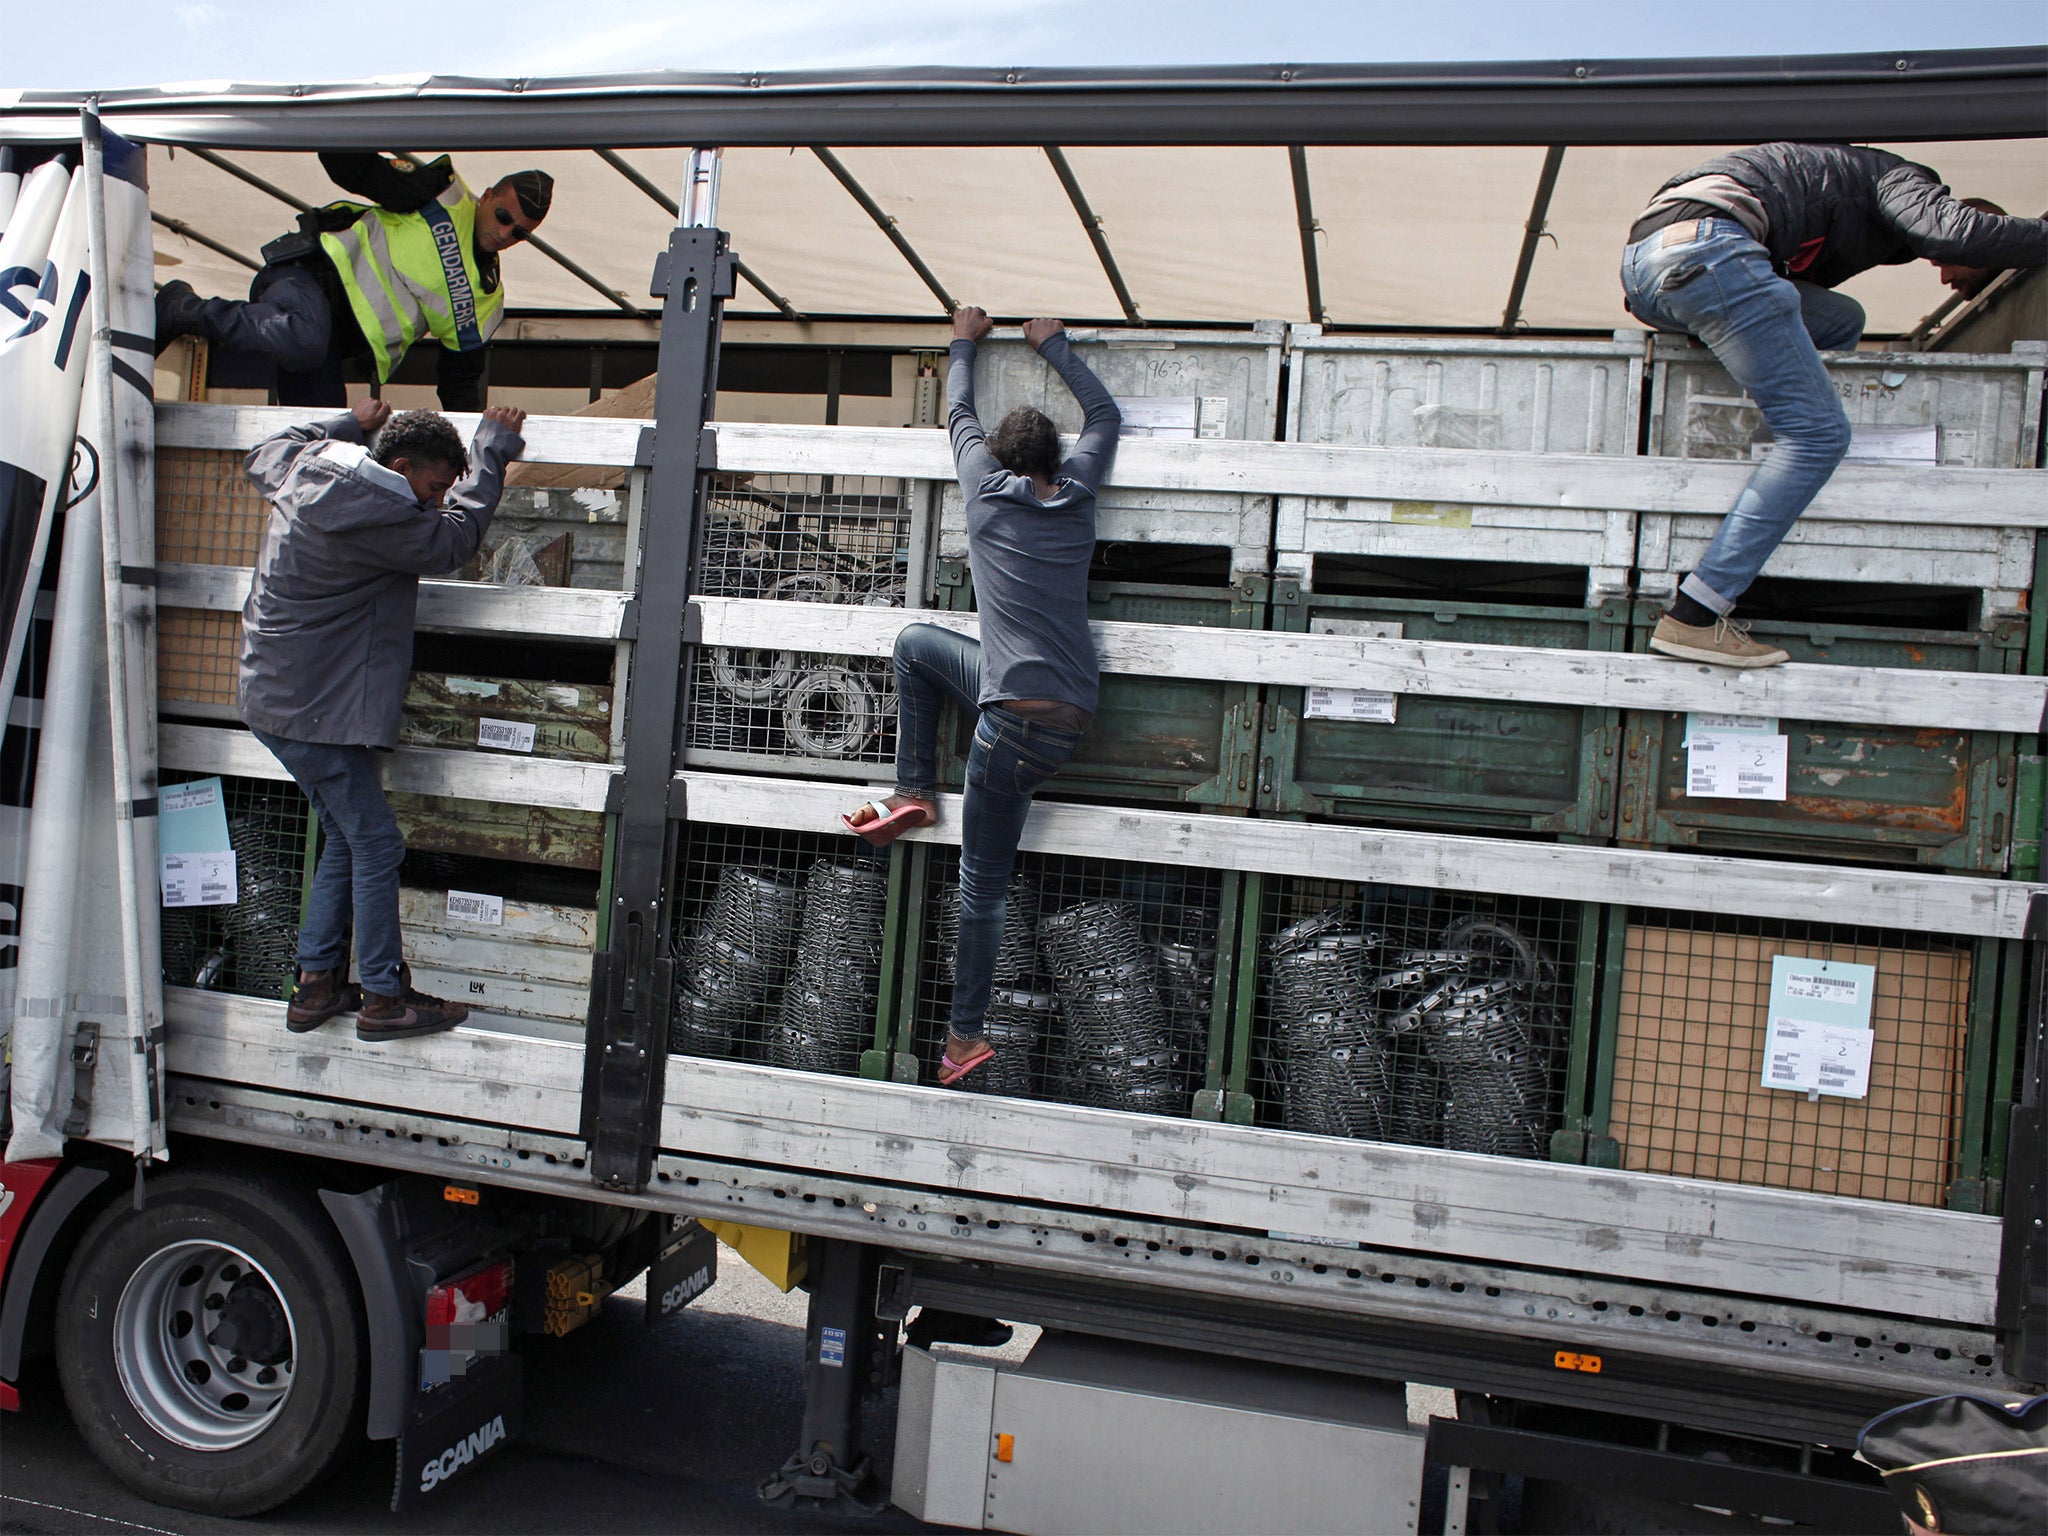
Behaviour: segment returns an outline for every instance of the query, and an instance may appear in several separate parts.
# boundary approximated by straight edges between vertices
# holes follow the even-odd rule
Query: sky
[[[663,68],[721,71],[872,68],[917,65],[1063,65],[1092,67],[1269,62],[1350,62],[1766,55],[2048,44],[2048,5],[2038,0],[1501,0],[830,0],[354,0],[320,5],[288,0],[0,0],[0,88],[102,88],[208,80],[304,82],[429,73],[519,77]]]

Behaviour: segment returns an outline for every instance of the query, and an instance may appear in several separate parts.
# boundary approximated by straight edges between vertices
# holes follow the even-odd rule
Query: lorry
[[[517,369],[598,397],[608,350],[655,348],[645,380],[527,425],[523,477],[474,575],[424,582],[405,741],[386,774],[411,848],[406,947],[424,987],[469,998],[469,1024],[401,1047],[281,1027],[300,903],[317,839],[284,770],[233,718],[233,653],[263,511],[239,460],[306,412],[208,388],[203,359],[176,353],[152,410],[88,413],[77,465],[99,465],[103,639],[31,600],[49,640],[10,717],[15,742],[67,717],[36,690],[97,675],[107,732],[80,842],[124,916],[39,1014],[24,989],[13,1018],[14,1143],[53,1125],[57,1144],[0,1166],[0,1409],[55,1412],[21,1401],[22,1360],[54,1350],[80,1432],[112,1472],[149,1498],[225,1515],[275,1508],[362,1438],[393,1443],[396,1508],[455,1497],[519,1429],[521,1333],[566,1333],[644,1273],[662,1315],[714,1284],[721,1242],[808,1298],[806,1402],[796,1445],[762,1495],[989,1529],[1416,1529],[1433,1472],[1445,1531],[1494,1529],[1520,1488],[1525,1529],[1669,1529],[1703,1507],[1830,1530],[1897,1529],[1854,1443],[1879,1411],[1924,1396],[2030,1393],[2047,1382],[2040,735],[2043,348],[1859,352],[1828,357],[1861,440],[1767,572],[1758,621],[1795,661],[1765,674],[1717,673],[1648,656],[1657,601],[1767,448],[1753,405],[1688,346],[1592,324],[1528,328],[1544,300],[1541,238],[1572,202],[1610,260],[1615,169],[1685,154],[1655,146],[1791,135],[2014,144],[2037,157],[2045,51],[1499,67],[867,74],[213,86],[0,100],[0,143],[82,156],[103,212],[117,142],[165,147],[150,166],[159,253],[256,265],[243,253],[282,206],[311,196],[307,151],[416,146],[601,165],[611,195],[662,211],[647,309],[592,269],[619,229],[545,231],[558,282],[608,294],[609,318],[544,313],[508,326],[492,387]],[[868,857],[835,829],[863,785],[886,781],[894,726],[886,657],[911,618],[974,627],[964,529],[939,420],[942,316],[971,276],[962,247],[935,268],[911,173],[1047,198],[1076,218],[1046,268],[1092,262],[1082,353],[1127,405],[1090,601],[1105,700],[1090,742],[1032,815],[991,1022],[1004,1074],[978,1092],[932,1087],[949,977],[957,795],[935,825]],[[1504,314],[1465,326],[1337,320],[1373,273],[1324,262],[1371,175],[1460,166],[1464,190],[1537,174]],[[782,197],[820,228],[790,237],[859,273],[888,259],[893,297],[861,314],[801,311],[723,228]],[[1045,1331],[1021,1364],[904,1344],[917,1311],[1034,1323]],[[1136,251],[1104,189],[1169,206],[1195,173],[1216,245]],[[125,328],[99,240],[88,389],[118,403]],[[1012,334],[984,348],[983,412],[1056,398]],[[893,1389],[897,1448],[888,1469],[861,1447],[861,1404]],[[1919,340],[2031,303],[2025,279],[1939,318]],[[49,792],[18,744],[12,795],[28,842]],[[822,422],[773,419],[778,370],[811,388]],[[1406,1383],[1450,1388],[1457,1410],[1410,1422]],[[46,563],[46,587],[99,555],[86,533]],[[173,899],[170,858],[234,898]]]

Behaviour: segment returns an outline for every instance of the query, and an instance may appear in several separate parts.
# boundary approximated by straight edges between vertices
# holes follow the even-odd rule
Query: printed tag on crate
[[[1789,739],[1777,731],[1776,719],[1695,713],[1688,715],[1684,742],[1687,754],[1686,796],[1783,801],[1787,798]]]
[[[1305,689],[1304,718],[1395,724],[1398,695],[1388,691],[1321,687]],[[1403,637],[1403,626],[1400,622],[1320,617],[1310,619],[1310,633],[1398,639]]]
[[[450,890],[447,894],[446,912],[449,920],[492,926],[502,926],[504,919],[504,899],[497,895]]]
[[[537,730],[533,723],[481,718],[479,722],[478,745],[485,747],[527,753],[534,751]]]
[[[1118,434],[1120,438],[1194,439],[1197,435],[1200,402],[1197,396],[1157,396],[1153,397],[1114,397],[1122,419]]]
[[[232,851],[203,854],[166,854],[162,856],[162,903],[165,908],[232,905],[238,902],[237,855]]]
[[[1868,1096],[1874,1035],[1871,1020],[1876,974],[1874,966],[1793,956],[1772,956],[1772,981],[1762,1086],[1831,1096],[1859,1098]]]
[[[231,905],[238,901],[237,861],[229,839],[220,778],[216,777],[163,787],[159,799],[160,882],[164,907]]]
[[[1205,439],[1222,439],[1226,437],[1230,400],[1226,397],[1200,397],[1198,425],[1198,437]]]

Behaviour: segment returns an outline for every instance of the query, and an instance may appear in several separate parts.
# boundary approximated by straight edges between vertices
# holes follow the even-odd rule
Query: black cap
[[[503,178],[504,184],[513,188],[522,211],[528,219],[538,222],[545,218],[551,206],[554,178],[546,172],[536,169],[526,169]]]

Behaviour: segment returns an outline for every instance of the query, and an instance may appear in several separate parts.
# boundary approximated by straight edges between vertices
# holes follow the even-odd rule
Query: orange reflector
[[[480,1196],[477,1189],[452,1184],[444,1185],[443,1196],[445,1202],[456,1203],[474,1206],[479,1204]]]
[[[996,1458],[999,1462],[1008,1463],[1012,1461],[1014,1442],[1014,1435],[1007,1433],[999,1433],[996,1437]]]
[[[1554,1358],[1554,1364],[1557,1369],[1596,1374],[1602,1370],[1602,1358],[1596,1354],[1584,1354],[1567,1351],[1556,1351]]]

